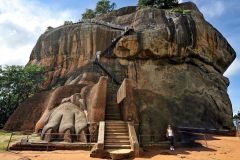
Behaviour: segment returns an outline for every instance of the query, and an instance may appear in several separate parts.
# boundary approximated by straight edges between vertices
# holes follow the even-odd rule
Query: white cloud
[[[26,64],[29,58],[31,51],[34,46],[36,42],[38,37],[43,33],[48,26],[56,27],[62,24],[66,20],[71,20],[73,12],[68,10],[58,11],[43,5],[37,1],[19,0],[0,0],[0,61],[0,65],[13,64],[17,64],[21,65]]]
[[[0,45],[0,54],[1,58],[0,61],[0,65],[24,65],[28,62],[33,45],[31,44],[26,44],[19,47],[14,48],[14,47],[12,48]]]
[[[205,4],[201,6],[200,9],[203,13],[206,16],[212,18],[220,16],[224,13],[225,9],[225,6],[223,2],[222,1],[210,0],[212,1],[207,1],[207,3],[203,3]]]
[[[240,74],[240,59],[238,58],[235,59],[235,60],[227,70],[224,74],[224,76],[228,77],[233,76],[237,74]]]

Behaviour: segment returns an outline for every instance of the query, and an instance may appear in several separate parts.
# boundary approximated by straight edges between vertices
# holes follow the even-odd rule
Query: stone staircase
[[[108,149],[106,150],[113,149],[131,149],[129,138],[128,127],[126,122],[122,121],[110,121],[110,120],[105,122],[105,134],[104,145],[104,149]]]
[[[105,120],[121,120],[121,117],[119,105],[117,103],[117,93],[118,87],[114,82],[110,82],[108,85],[107,90],[107,101],[105,115]]]
[[[105,119],[106,121],[109,120],[115,120],[120,121],[121,119],[120,109],[117,104],[113,104],[115,103],[112,104],[107,107],[105,114],[106,113]]]
[[[98,158],[125,159],[138,156],[139,154],[139,147],[136,134],[135,132],[134,125],[130,122],[123,121],[123,119],[121,113],[121,108],[117,103],[117,92],[119,88],[117,84],[110,80],[107,87],[107,97],[105,115],[105,121],[101,121],[99,124],[98,140],[96,144],[92,149],[90,155],[92,157]]]
[[[104,145],[104,150],[107,151],[112,159],[123,159],[119,157],[131,157],[133,152],[131,149],[130,141],[129,137],[128,124],[122,120],[120,108],[118,104],[117,103],[117,94],[118,86],[112,82],[111,81],[108,85],[107,94],[107,102],[105,118],[105,124]]]

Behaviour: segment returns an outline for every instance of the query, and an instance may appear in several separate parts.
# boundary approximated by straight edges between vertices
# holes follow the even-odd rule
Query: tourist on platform
[[[170,142],[170,150],[173,151],[174,149],[174,133],[172,129],[171,125],[168,125],[166,136]]]

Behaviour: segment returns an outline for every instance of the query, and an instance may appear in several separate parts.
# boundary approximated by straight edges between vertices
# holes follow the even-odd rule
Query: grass
[[[7,146],[10,139],[11,133],[12,132],[8,132],[0,130],[0,151],[5,151],[7,150]],[[21,140],[22,139],[24,135],[21,134],[17,132],[14,132],[14,133],[11,140],[11,144],[16,143],[16,142]]]
[[[0,151],[6,151],[9,139],[10,139],[11,133],[3,131],[0,131]]]

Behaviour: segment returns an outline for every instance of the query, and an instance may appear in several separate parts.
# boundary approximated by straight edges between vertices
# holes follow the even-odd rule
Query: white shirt
[[[97,51],[96,55],[97,57],[98,62],[100,59],[101,51]]]
[[[173,136],[173,130],[171,129],[167,129],[167,135],[169,136]]]

